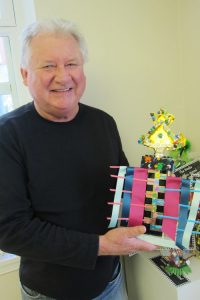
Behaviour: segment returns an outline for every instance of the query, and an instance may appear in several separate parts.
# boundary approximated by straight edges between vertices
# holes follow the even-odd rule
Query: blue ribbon
[[[121,215],[122,218],[129,218],[130,208],[131,198],[131,194],[129,193],[124,193],[123,196],[123,203]],[[134,172],[134,168],[132,167],[127,167],[125,179],[124,189],[132,191],[133,178]],[[128,220],[122,220],[121,222],[121,226],[128,226]]]
[[[182,243],[185,248],[189,250],[191,237],[193,231],[194,223],[197,222],[196,219],[200,203],[200,194],[198,193],[194,193],[192,200],[189,214],[187,222],[183,235]],[[200,181],[196,181],[195,185],[194,190],[199,189],[200,189]]]
[[[187,204],[188,206],[190,194],[190,180],[186,179],[182,179],[181,193],[180,198],[180,204],[179,216],[178,228],[176,238],[176,244],[179,248],[184,249],[182,242],[184,231],[187,223],[188,213],[188,209]],[[184,206],[185,204],[186,206]]]

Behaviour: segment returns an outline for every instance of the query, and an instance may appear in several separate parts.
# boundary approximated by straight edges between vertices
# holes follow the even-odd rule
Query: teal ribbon
[[[188,206],[190,194],[190,180],[186,179],[182,179],[181,191],[180,200],[180,204],[179,217],[178,228],[176,238],[176,244],[179,248],[184,249],[182,242],[184,231],[187,223],[188,213]]]
[[[198,193],[194,193],[193,198],[191,203],[190,212],[188,217],[189,218],[187,219],[191,221],[187,221],[183,235],[182,243],[185,248],[188,249],[189,249],[191,236],[192,234],[193,229],[196,219],[200,202],[200,194]],[[194,189],[194,190],[199,189],[200,189],[200,181],[196,181],[196,183]],[[193,221],[195,222],[190,222]]]
[[[124,193],[123,196],[123,201],[122,212],[121,214],[122,218],[129,218],[130,208],[131,198],[131,194],[129,193]],[[134,168],[132,167],[127,167],[127,169],[125,179],[124,189],[127,190],[132,191],[133,177],[134,172]],[[128,220],[122,220],[121,222],[121,226],[128,226]]]
[[[117,180],[116,189],[114,197],[114,200],[112,214],[110,222],[108,228],[111,228],[116,227],[118,220],[120,211],[120,207],[119,203],[121,202],[123,187],[124,183],[124,179],[126,172],[127,167],[125,166],[121,166],[119,169],[118,175],[119,177]]]

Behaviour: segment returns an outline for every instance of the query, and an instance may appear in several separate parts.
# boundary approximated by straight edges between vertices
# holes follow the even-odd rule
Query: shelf
[[[19,265],[20,259],[18,256],[12,254],[6,253],[0,253],[0,275],[11,272],[15,270],[19,269]]]

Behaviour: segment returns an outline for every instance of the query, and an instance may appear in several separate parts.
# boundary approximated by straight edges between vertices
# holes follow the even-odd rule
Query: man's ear
[[[27,81],[28,73],[27,69],[22,68],[20,69],[23,80],[24,85],[28,86],[27,85]]]

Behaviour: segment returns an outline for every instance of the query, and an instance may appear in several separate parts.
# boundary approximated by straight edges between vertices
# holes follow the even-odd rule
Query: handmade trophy
[[[169,262],[168,271],[179,274],[190,271],[186,263],[187,259],[183,258],[183,253],[190,251],[189,253],[195,249],[195,240],[198,240],[200,232],[200,221],[198,218],[200,199],[200,180],[191,180],[174,176],[175,162],[171,157],[165,155],[166,152],[175,151],[182,151],[186,145],[186,139],[183,134],[174,134],[169,127],[174,120],[174,116],[168,113],[162,109],[156,113],[150,113],[154,124],[147,134],[141,136],[138,142],[154,150],[154,155],[146,155],[141,158],[141,167],[111,166],[111,169],[117,169],[119,174],[111,176],[116,178],[116,187],[110,191],[114,193],[114,200],[107,203],[113,206],[111,217],[109,217],[109,228],[120,226],[130,226],[145,225],[147,229],[145,234],[138,237],[143,240],[168,249],[168,256]]]

